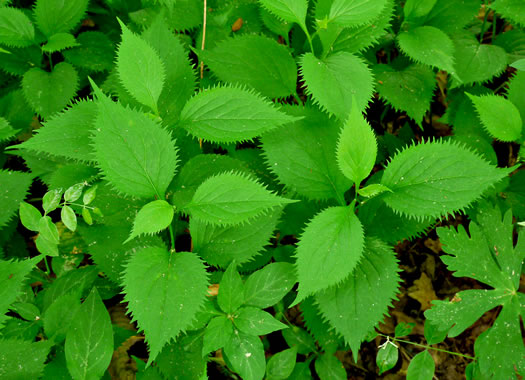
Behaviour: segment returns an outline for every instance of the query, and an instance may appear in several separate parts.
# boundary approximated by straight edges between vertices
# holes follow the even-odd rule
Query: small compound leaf
[[[268,380],[282,380],[296,377],[290,377],[296,365],[297,349],[294,347],[282,351],[275,354],[271,356],[267,363],[266,370],[266,375]]]
[[[138,236],[144,234],[154,234],[168,227],[172,222],[174,214],[174,207],[164,200],[155,200],[142,207],[137,214],[134,221],[132,233],[124,243],[124,244]]]
[[[232,336],[225,346],[224,351],[235,372],[239,374],[243,380],[262,380],[265,373],[266,364],[263,344],[258,336],[250,335],[235,330]]]
[[[59,205],[62,197],[63,189],[61,188],[58,188],[50,190],[44,194],[42,201],[42,207],[44,210],[45,214],[47,214],[56,209]]]
[[[320,379],[321,380],[343,380],[347,379],[347,374],[345,369],[343,365],[338,358],[333,355],[329,353],[325,353],[318,357],[315,362],[315,369]]]
[[[183,108],[180,118],[180,125],[194,136],[209,141],[223,143],[229,143],[250,140],[280,126],[293,122],[298,118],[286,114],[278,109],[271,103],[253,91],[237,87],[228,87],[217,87],[201,92],[189,100]]]
[[[76,230],[77,224],[77,217],[75,213],[71,207],[66,205],[62,207],[61,214],[61,220],[68,229],[73,232]]]
[[[42,216],[39,210],[35,207],[28,203],[24,202],[20,202],[20,206],[19,213],[21,222],[23,226],[32,231],[38,232],[39,228],[39,222]]]
[[[244,290],[244,304],[257,307],[263,309],[272,306],[282,299],[291,289],[296,284],[296,278],[292,264],[283,262],[269,263],[263,268],[255,272],[249,276],[245,283]]]
[[[50,341],[31,342],[15,339],[0,339],[0,377],[6,379],[20,380],[25,379],[39,379],[44,369],[44,363],[52,346]]]
[[[58,245],[58,243],[52,242],[43,237],[45,236],[44,235],[40,234],[35,241],[35,243],[37,250],[41,253],[48,256],[59,256]]]
[[[58,229],[49,216],[46,215],[41,218],[39,222],[39,228],[40,236],[49,242],[55,244],[59,244],[59,234]]]
[[[34,42],[35,32],[33,24],[26,14],[19,9],[8,7],[2,7],[0,10],[0,43],[7,46],[14,47],[26,47],[32,45]]]
[[[407,380],[432,380],[434,376],[435,368],[435,364],[434,360],[427,350],[423,350],[411,359],[407,372]]]
[[[222,310],[227,313],[231,313],[237,310],[244,302],[244,284],[237,270],[234,261],[228,267],[222,277],[219,288],[217,299],[219,305]]]
[[[394,343],[389,340],[387,340],[379,350],[376,359],[376,363],[379,368],[379,375],[393,368],[396,364],[398,360],[399,353],[399,349]]]
[[[359,26],[370,23],[379,16],[387,4],[387,0],[334,0],[331,5],[329,17],[329,22],[333,23],[339,26],[347,28]]]
[[[67,188],[65,192],[64,193],[64,200],[67,202],[74,202],[79,199],[86,184],[82,182],[83,183],[77,183]]]
[[[266,335],[272,332],[287,328],[288,326],[275,319],[271,314],[256,307],[247,306],[239,309],[235,314],[233,322],[238,329],[246,334],[255,335]]]
[[[34,14],[36,22],[40,30],[48,37],[49,37],[57,33],[65,33],[71,31],[82,19],[87,11],[89,0],[68,1],[58,0],[37,0],[34,10]]]
[[[204,336],[204,340],[202,352],[203,356],[207,355],[209,353],[217,350],[224,347],[231,338],[233,334],[233,326],[232,321],[225,316],[221,315],[213,318],[208,324],[205,330]]]

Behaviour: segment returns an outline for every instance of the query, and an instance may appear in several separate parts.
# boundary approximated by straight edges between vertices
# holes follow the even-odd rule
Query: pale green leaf
[[[218,304],[223,311],[230,314],[238,309],[244,302],[244,284],[236,268],[235,263],[231,263],[223,275],[220,284],[217,300]]]
[[[523,122],[521,118],[520,112],[516,106],[510,101],[501,96],[493,95],[478,96],[466,93],[475,107],[484,128],[489,132],[491,136],[502,141],[509,142],[517,140],[521,137]]]
[[[525,71],[525,59],[521,59],[514,62],[510,65],[518,70],[523,71]]]
[[[316,301],[319,306],[319,310],[330,324],[338,333],[342,335],[351,348],[354,360],[357,360],[357,356],[360,345],[377,324],[381,321],[397,292],[399,279],[397,259],[393,250],[378,239],[369,238],[366,242],[362,258],[355,269],[345,281],[339,285],[330,288],[316,295]]]
[[[432,26],[422,26],[402,33],[398,35],[398,42],[401,49],[404,53],[410,57],[413,61],[431,66],[451,73],[455,73],[454,64],[454,45],[451,39],[441,30]]]
[[[295,367],[296,363],[297,352],[296,348],[290,348],[279,352],[271,356],[267,363],[266,370],[266,375],[268,380],[283,380],[289,378],[293,371]],[[296,377],[290,377],[294,379]]]
[[[210,69],[221,81],[234,84],[244,85],[255,90],[268,98],[282,98],[296,92],[297,69],[295,61],[287,48],[276,41],[267,37],[250,34],[245,34],[240,36],[226,39],[217,44],[213,49],[199,54]]]
[[[296,252],[296,268],[299,282],[298,295],[293,304],[296,304],[310,295],[342,282],[350,275],[362,257],[364,241],[363,231],[361,223],[350,207],[332,207],[324,210],[318,214],[308,224],[300,238]]]
[[[0,228],[6,225],[19,208],[20,202],[24,200],[31,184],[33,176],[29,173],[15,171],[1,170],[0,168],[0,211]]]
[[[372,198],[381,194],[385,192],[392,192],[392,190],[385,186],[381,184],[372,184],[358,190],[359,195],[363,196],[367,198]]]
[[[293,122],[298,119],[280,111],[271,103],[253,91],[237,87],[216,87],[199,93],[187,102],[182,111],[180,118],[180,125],[190,132],[193,136],[214,142],[227,143],[250,140],[282,125]]]
[[[78,46],[69,49],[62,52],[66,61],[77,67],[96,72],[108,70],[112,68],[114,64],[114,57],[115,51],[113,43],[108,37],[107,35],[99,31],[87,31],[79,34],[76,39]]]
[[[284,108],[287,113],[304,118],[285,128],[273,131],[262,136],[261,140],[264,153],[270,170],[276,174],[280,182],[292,190],[309,199],[324,200],[333,198],[342,200],[342,194],[351,186],[351,182],[341,172],[338,166],[335,153],[341,124],[329,118],[317,109],[306,107],[289,107]]]
[[[306,91],[321,108],[345,121],[352,108],[352,103],[354,98],[359,111],[365,109],[372,95],[373,89],[373,77],[371,71],[362,59],[350,53],[344,52],[339,52],[320,60],[311,53],[306,53],[301,60],[301,72],[306,84]]]
[[[510,169],[500,169],[493,166],[477,155],[462,146],[452,142],[442,141],[434,141],[411,146],[394,156],[386,168],[380,182],[391,189],[393,193],[386,193],[383,198],[387,205],[396,212],[412,217],[421,218],[426,217],[437,218],[462,209],[466,207],[480,197],[485,190],[509,174]]]
[[[8,318],[5,314],[8,311],[9,307],[17,298],[21,294],[23,283],[26,277],[36,264],[33,260],[15,261],[8,261],[0,260],[0,327],[2,327],[4,323]]]
[[[283,262],[269,263],[263,268],[255,272],[249,276],[245,283],[244,290],[244,304],[257,307],[263,309],[272,306],[282,299],[291,289],[296,284],[296,278],[292,264]]]
[[[343,27],[354,27],[370,23],[379,16],[387,4],[387,0],[334,0],[330,8],[329,21]]]
[[[44,369],[44,364],[52,345],[50,341],[41,341],[36,343],[14,339],[0,339],[0,378],[12,380],[19,380],[38,379]]]
[[[51,243],[56,244],[60,243],[59,242],[59,233],[57,228],[55,224],[54,224],[49,216],[43,216],[39,222],[39,229],[40,235],[38,235]]]
[[[164,200],[156,200],[147,204],[140,209],[135,218],[132,232],[124,244],[138,236],[144,234],[154,234],[168,227],[172,222],[174,214],[174,207]]]
[[[77,0],[73,1],[55,0],[37,0],[34,10],[34,14],[36,22],[40,30],[48,37],[53,35],[53,34],[71,31],[82,19],[84,17],[88,7],[89,0]]]
[[[127,90],[136,100],[152,109],[157,115],[158,111],[157,103],[163,88],[165,76],[165,71],[164,66],[157,52],[144,40],[133,33],[119,20],[122,30],[122,41],[118,48],[117,57],[117,69],[122,83]]]
[[[179,335],[183,331],[190,326],[196,313],[201,307],[206,297],[208,282],[205,266],[195,254],[188,252],[169,253],[165,248],[155,247],[148,247],[137,252],[128,263],[123,278],[126,302],[140,330],[144,331],[150,351],[149,362],[154,361],[164,345]]]
[[[38,224],[42,216],[39,210],[35,207],[28,203],[24,202],[20,202],[20,206],[19,211],[20,220],[23,226],[32,231],[38,232],[39,228]]]
[[[206,355],[211,352],[215,351],[225,346],[226,344],[231,338],[233,334],[233,326],[232,321],[225,316],[226,315],[222,315],[214,318],[209,322],[206,328],[204,335],[204,341],[202,355]]]
[[[256,307],[247,306],[241,308],[235,313],[233,322],[240,331],[252,335],[266,335],[272,332],[287,328],[287,326],[276,319],[269,313]]]
[[[90,379],[101,378],[109,365],[111,360],[114,348],[113,343],[113,333],[110,316],[98,293],[97,289],[93,288],[88,297],[79,308],[66,335],[65,348],[67,367],[71,375],[74,380],[86,380]]]
[[[36,67],[29,70],[24,74],[22,81],[22,87],[25,96],[34,111],[46,119],[50,116],[62,110],[70,101],[75,94],[78,86],[78,76],[77,72],[73,66],[66,62],[61,62],[54,66],[53,72],[48,72]]]
[[[42,46],[42,51],[50,53],[61,51],[79,45],[76,41],[75,37],[69,33],[58,33],[52,35],[48,40],[46,44]]]
[[[345,176],[354,182],[357,186],[369,175],[373,168],[376,160],[377,152],[377,144],[374,132],[371,127],[362,114],[353,103],[350,114],[340,134],[336,153],[339,167]]]
[[[79,291],[74,290],[69,293],[64,294],[57,298],[46,310],[44,314],[44,330],[47,337],[54,340],[55,342],[59,343],[63,342],[69,329],[75,318],[77,312],[81,305]]]
[[[61,212],[61,220],[64,224],[69,230],[74,232],[76,230],[77,224],[77,217],[75,213],[71,207],[69,206],[63,206]]]
[[[233,172],[229,172],[210,177],[204,182],[199,187],[195,193],[192,200],[186,207],[191,216],[207,223],[223,225],[232,225],[244,223],[251,219],[268,212],[273,208],[285,205],[296,201],[280,197],[268,191],[265,187],[249,177]]]
[[[520,0],[497,0],[490,4],[491,9],[492,8],[499,14],[522,27],[525,26],[525,3]]]
[[[132,197],[151,198],[163,196],[174,175],[178,159],[177,150],[169,132],[164,129],[156,122],[141,112],[124,107],[112,101],[96,88],[99,110],[96,125],[97,132],[94,138],[94,145],[98,164],[107,180],[119,191]]]
[[[434,376],[435,369],[435,365],[434,360],[427,350],[424,350],[413,357],[411,361],[407,370],[407,380],[432,380]]]
[[[61,200],[62,198],[63,189],[62,188],[58,188],[56,189],[52,189],[45,193],[42,199],[42,207],[44,210],[45,214],[47,214],[52,211],[58,208]]]
[[[307,0],[259,0],[260,4],[269,11],[285,21],[298,24],[302,26],[305,25],[306,14],[308,9],[308,4]]]
[[[0,10],[0,43],[7,46],[16,47],[24,47],[32,45],[34,43],[35,33],[34,27],[31,21],[23,11],[17,8],[3,7]]]
[[[58,245],[58,243],[51,241],[47,239],[46,238],[44,234],[39,234],[36,239],[35,242],[36,247],[39,252],[45,255],[50,256],[59,256]]]
[[[397,363],[399,355],[399,350],[396,344],[388,340],[385,342],[383,347],[379,349],[376,359],[376,363],[379,369],[379,375],[393,368]]]
[[[77,183],[69,187],[68,187],[64,193],[64,200],[67,202],[74,202],[79,199],[86,184],[82,182],[81,183]]]
[[[265,373],[266,364],[263,345],[259,337],[257,336],[245,334],[236,330],[224,348],[224,352],[226,355],[234,370],[240,375],[243,380],[262,380]]]
[[[343,380],[347,379],[347,374],[345,369],[340,360],[333,355],[329,353],[325,353],[319,356],[318,357],[315,362],[315,369],[318,375],[320,380]]]

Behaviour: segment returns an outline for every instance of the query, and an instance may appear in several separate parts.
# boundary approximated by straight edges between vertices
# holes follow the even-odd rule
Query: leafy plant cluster
[[[487,311],[499,307],[497,319],[476,340],[466,375],[468,379],[507,379],[525,375],[525,354],[520,325],[525,297],[519,290],[525,255],[525,233],[515,223],[525,218],[525,177],[518,151],[525,141],[525,4],[519,1],[439,0],[208,0],[205,14],[202,0],[38,0],[34,3],[0,0],[0,142],[2,146],[0,180],[0,378],[8,379],[95,379],[112,376],[122,359],[130,361],[138,379],[205,379],[212,362],[223,371],[247,379],[344,379],[348,376],[336,352],[351,351],[354,364],[360,362],[360,346],[383,335],[377,328],[398,294],[401,272],[393,245],[424,234],[435,226],[445,254],[440,257],[454,276],[471,278],[475,288],[458,292],[452,299],[435,301],[425,313],[425,336],[429,345],[412,358],[407,374],[408,379],[432,379],[436,367],[429,347],[463,333]],[[376,361],[380,374],[394,367],[398,359],[398,345],[408,340],[413,326],[400,324],[379,348]],[[145,338],[149,355],[127,356],[131,346]],[[304,324],[290,322],[290,311],[300,310]],[[395,130],[387,122],[395,114],[405,125]],[[469,222],[447,224],[457,214],[467,214]],[[436,125],[450,125],[452,134],[436,134]],[[282,349],[275,353],[275,339],[280,339]],[[117,315],[124,307],[131,320]]]

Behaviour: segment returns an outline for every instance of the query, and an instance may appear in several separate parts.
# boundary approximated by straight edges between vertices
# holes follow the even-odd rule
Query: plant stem
[[[485,0],[484,3],[484,7],[485,13],[483,23],[481,29],[479,40],[479,41],[481,44],[483,40],[483,36],[485,32],[486,21],[487,21],[489,11],[488,10],[488,0]]]
[[[175,240],[173,228],[171,222],[169,226],[169,230],[171,245],[171,251],[174,252],[175,252]]]
[[[204,50],[205,46],[206,29],[207,21],[207,0],[204,0],[203,20],[203,30],[202,35],[201,50]],[[201,59],[200,68],[200,79],[203,79],[203,75],[204,65],[203,61]]]
[[[312,38],[305,24],[301,24],[301,27],[305,34],[307,38],[310,48],[311,52],[314,53],[313,43],[312,42]]]

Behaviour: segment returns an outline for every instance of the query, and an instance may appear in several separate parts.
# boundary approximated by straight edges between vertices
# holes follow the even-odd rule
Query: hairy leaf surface
[[[0,43],[4,45],[15,47],[24,47],[32,45],[34,42],[35,32],[34,27],[30,19],[20,9],[8,7],[0,8]]]
[[[265,8],[280,18],[288,22],[296,23],[300,25],[305,25],[306,14],[308,9],[308,4],[307,0],[259,0],[259,3]]]
[[[387,4],[387,0],[334,0],[330,8],[329,21],[334,23],[343,27],[354,27],[369,23],[379,16]]]
[[[87,11],[89,0],[77,0],[73,1],[55,0],[37,0],[34,10],[34,14],[36,22],[40,30],[48,37],[52,36],[53,34],[71,31],[82,19]]]

